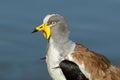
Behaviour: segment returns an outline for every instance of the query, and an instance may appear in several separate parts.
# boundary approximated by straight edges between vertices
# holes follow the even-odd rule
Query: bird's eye
[[[55,25],[57,23],[54,21],[50,24]]]

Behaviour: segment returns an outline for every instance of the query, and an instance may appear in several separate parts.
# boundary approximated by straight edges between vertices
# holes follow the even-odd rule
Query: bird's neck
[[[54,43],[59,45],[67,43],[70,41],[69,39],[61,36],[57,36],[55,37],[51,37],[48,42],[50,42],[48,43],[54,42]]]
[[[65,40],[61,39],[57,41],[52,38],[50,38],[49,43],[49,47],[54,46],[54,48],[60,53],[57,53],[63,57],[64,56],[65,56],[70,53],[74,50],[76,44],[72,41],[68,39],[63,39]]]
[[[51,40],[55,43],[59,44],[63,44],[69,42],[70,41],[68,37],[68,34],[66,34],[57,32],[53,34],[52,33],[50,38],[49,41]],[[56,35],[57,34],[59,35]]]

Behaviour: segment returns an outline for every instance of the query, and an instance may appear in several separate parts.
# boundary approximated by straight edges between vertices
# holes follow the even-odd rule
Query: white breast
[[[58,46],[56,46],[60,44],[55,44],[53,40],[51,39],[50,39],[47,53],[46,57],[46,61],[48,69],[48,71],[53,80],[66,80],[66,79],[63,74],[61,69],[59,68],[55,69],[55,67],[58,67],[61,61],[64,60],[67,55],[72,53],[76,45],[74,42],[70,41],[69,41],[66,43],[61,46],[63,47],[59,47],[59,51],[58,48]]]
[[[48,71],[53,80],[66,80],[60,68],[56,68],[55,70],[55,67],[58,67],[60,62],[62,59],[62,57],[61,57],[59,52],[54,45],[54,43],[52,43],[52,40],[51,43],[52,45],[49,46],[48,51],[46,57],[46,61],[48,69]]]

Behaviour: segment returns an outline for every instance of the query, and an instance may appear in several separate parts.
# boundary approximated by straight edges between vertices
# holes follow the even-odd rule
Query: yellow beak
[[[36,27],[34,31],[32,33],[39,31],[42,31],[45,38],[49,39],[51,33],[50,32],[50,26],[48,24],[44,24],[44,23]]]

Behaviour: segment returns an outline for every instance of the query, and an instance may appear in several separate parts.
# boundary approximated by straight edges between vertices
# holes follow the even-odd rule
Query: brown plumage
[[[89,80],[120,80],[120,68],[113,65],[112,65],[108,59],[102,55],[101,55],[89,50],[89,49],[83,46],[84,45],[77,44],[74,51],[71,55],[73,59],[73,60],[77,65],[78,63],[78,65],[83,63],[85,67],[85,70],[90,73],[91,79]]]

